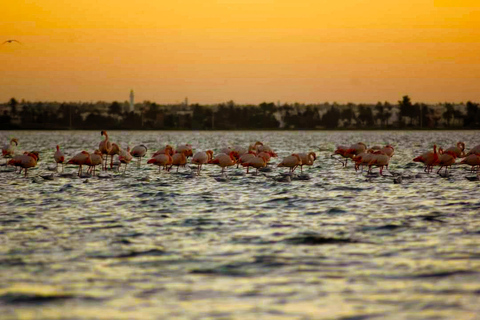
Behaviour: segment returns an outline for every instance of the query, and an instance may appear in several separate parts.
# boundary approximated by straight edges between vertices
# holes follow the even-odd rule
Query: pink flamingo
[[[256,176],[258,173],[258,169],[266,167],[267,163],[267,161],[265,153],[262,154],[264,155],[251,157],[248,161],[249,162],[244,162],[243,161],[242,166],[247,167],[247,171],[250,166],[256,169],[255,174]]]
[[[105,160],[105,164],[103,168],[106,172],[107,168],[107,161],[108,155],[112,148],[112,144],[109,140],[109,138],[107,132],[104,130],[102,130],[101,133],[102,136],[105,136],[105,139],[100,142],[98,150],[100,150],[102,154],[106,155]]]
[[[290,172],[293,172],[296,167],[302,163],[302,161],[299,155],[297,154],[293,154],[290,156],[288,156],[283,159],[282,162],[277,165],[277,167],[288,167]]]
[[[58,171],[58,165],[61,164],[62,164],[62,172],[64,171],[64,167],[65,157],[64,153],[61,151],[59,145],[56,145],[56,151],[54,154],[54,159],[56,163],[56,171]]]
[[[168,171],[170,170],[168,166],[171,165],[172,165],[173,161],[172,156],[169,154],[165,154],[161,153],[163,154],[159,154],[147,161],[148,164],[151,164],[159,166],[159,173],[162,167],[164,168],[164,170]]]
[[[71,164],[78,165],[79,167],[78,176],[81,176],[82,172],[82,166],[85,165],[89,166],[91,163],[90,154],[86,151],[82,151],[76,155],[67,162],[67,164]]]
[[[477,171],[478,171],[478,167],[480,167],[480,154],[471,154],[467,156],[458,164],[466,164],[471,166],[471,170],[472,172],[475,171],[475,167],[477,167]]]
[[[25,169],[25,177],[27,177],[27,173],[28,169],[36,166],[39,159],[39,155],[38,152],[34,151],[34,152],[27,153],[22,155],[16,156],[8,162],[9,165],[18,166],[21,168],[20,171],[20,174],[23,169]]]
[[[312,166],[314,162],[316,159],[316,154],[313,152],[309,152],[311,153],[299,153],[298,155],[300,156],[301,160],[301,165],[300,163],[301,171],[303,173],[303,165]]]
[[[119,159],[120,163],[126,164],[125,165],[124,174],[125,174],[128,164],[130,163],[133,158],[133,157],[130,152],[130,148],[131,147],[127,146],[127,150],[125,152],[123,149],[119,155]]]
[[[445,174],[449,173],[448,172],[447,170],[449,166],[455,164],[456,157],[457,157],[455,152],[453,151],[446,151],[441,153],[436,164],[440,166],[440,168],[437,172],[437,174],[439,174],[442,168],[445,167]]]
[[[147,148],[146,146],[142,144],[143,145],[138,145],[133,148],[130,152],[130,153],[132,156],[133,157],[138,158],[137,167],[140,167],[141,165],[141,159],[145,156],[147,152]]]
[[[95,153],[90,154],[90,163],[88,163],[86,164],[90,167],[89,168],[86,172],[91,174],[93,170],[93,176],[95,176],[96,172],[96,166],[101,165],[103,161],[103,155],[98,149],[93,152]]]
[[[235,165],[236,161],[232,150],[229,155],[222,153],[218,154],[215,158],[216,159],[211,160],[210,163],[219,165],[222,169],[221,173],[226,175],[225,170],[227,167]]]
[[[198,152],[193,155],[193,157],[191,161],[192,164],[197,164],[197,174],[200,175],[201,168],[203,164],[207,164],[208,162],[212,160],[213,156],[213,152],[212,150],[208,150],[203,152]]]
[[[432,171],[433,170],[433,166],[438,162],[438,158],[437,147],[435,144],[433,147],[433,152],[431,151],[424,153],[421,155],[413,159],[414,162],[421,162],[425,164],[426,166],[424,170],[424,171],[428,173]]]

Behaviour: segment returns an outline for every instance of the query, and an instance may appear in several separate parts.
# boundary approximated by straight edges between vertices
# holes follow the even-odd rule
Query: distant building
[[[129,112],[134,112],[134,106],[135,108],[134,101],[134,93],[133,88],[130,93],[130,97]]]

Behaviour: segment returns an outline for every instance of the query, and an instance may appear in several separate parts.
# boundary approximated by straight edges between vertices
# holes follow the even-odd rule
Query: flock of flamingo
[[[254,168],[256,173],[267,166],[272,157],[278,157],[271,147],[258,141],[247,147],[238,146],[222,148],[215,158],[212,150],[200,151],[194,154],[191,144],[178,145],[176,149],[172,145],[167,145],[155,152],[147,162],[168,172],[175,166],[178,173],[179,167],[185,167],[191,158],[190,163],[197,166],[196,173],[200,175],[203,165],[212,164],[221,166],[221,173],[225,175],[225,168],[235,165],[245,167],[247,174],[250,168]],[[101,131],[101,135],[106,137],[100,141],[98,148],[92,153],[83,150],[67,161],[65,155],[57,144],[53,158],[56,164],[55,170],[58,171],[58,166],[62,164],[62,173],[65,164],[79,165],[78,175],[83,176],[82,166],[88,167],[87,174],[95,175],[97,166],[101,165],[104,171],[114,167],[124,165],[124,174],[132,158],[137,158],[137,166],[141,167],[141,159],[146,156],[148,150],[145,145],[138,145],[132,148],[123,149],[117,144],[110,141],[106,131]],[[345,160],[339,160],[345,168],[349,159],[353,160],[355,170],[359,170],[360,166],[368,168],[368,173],[372,173],[372,167],[378,167],[380,175],[383,175],[383,168],[388,169],[389,162],[394,153],[393,145],[367,147],[362,141],[349,146],[338,146],[332,157],[338,155]],[[425,164],[424,172],[428,173],[432,172],[434,165],[439,167],[437,174],[444,168],[447,175],[447,168],[455,164],[457,158],[464,158],[459,164],[466,164],[471,166],[471,170],[480,172],[480,144],[465,153],[465,143],[458,141],[457,145],[444,150],[434,145],[432,151],[428,151],[413,159],[414,162],[421,162]],[[20,172],[25,169],[25,176],[27,176],[28,169],[36,166],[39,159],[38,151],[25,152],[16,156],[15,148],[18,144],[18,139],[14,138],[2,148],[2,154],[4,158],[8,158],[6,165],[20,167]],[[276,167],[288,167],[292,174],[298,166],[303,173],[303,166],[312,166],[317,157],[313,151],[308,153],[295,153],[284,158]],[[118,156],[118,160],[114,162],[114,156]],[[108,156],[110,156],[110,163],[108,166]]]

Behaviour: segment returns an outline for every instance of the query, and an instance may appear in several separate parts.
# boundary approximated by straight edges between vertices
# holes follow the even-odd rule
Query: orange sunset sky
[[[0,21],[0,40],[17,39],[24,44],[5,44],[0,46],[0,103],[11,98],[48,101],[123,101],[128,99],[130,89],[134,89],[137,101],[151,100],[160,103],[177,103],[188,97],[191,103],[216,103],[233,100],[237,103],[259,103],[264,101],[313,103],[326,102],[366,102],[389,101],[394,103],[407,94],[416,102],[453,102],[480,101],[480,1],[454,0],[194,0],[165,1],[149,0],[80,0],[63,2],[56,0],[15,0],[2,7]]]

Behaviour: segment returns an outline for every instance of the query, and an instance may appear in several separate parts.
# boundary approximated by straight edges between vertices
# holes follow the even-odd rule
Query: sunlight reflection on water
[[[20,139],[19,150],[40,150],[40,164],[26,179],[12,172],[0,172],[0,307],[8,318],[133,318],[144,319],[253,318],[304,319],[364,317],[411,319],[473,319],[479,311],[480,280],[480,209],[479,184],[465,179],[470,174],[465,167],[453,167],[451,177],[443,178],[435,174],[425,175],[420,165],[410,161],[435,143],[447,147],[461,140],[471,147],[480,143],[480,134],[475,131],[441,132],[264,132],[146,132],[112,131],[109,138],[125,147],[143,143],[149,147],[149,155],[165,144],[191,143],[198,151],[238,144],[245,146],[259,140],[271,145],[281,158],[295,152],[316,151],[318,159],[313,166],[305,170],[311,179],[307,181],[278,182],[279,168],[257,175],[236,175],[240,170],[229,168],[230,181],[218,182],[220,168],[208,166],[202,176],[189,178],[189,167],[178,173],[159,173],[156,167],[130,165],[125,175],[113,173],[111,178],[68,179],[60,178],[50,181],[39,178],[53,162],[54,147],[58,143],[69,157],[84,149],[91,151],[98,146],[100,135],[97,131],[53,132],[20,131],[0,133],[2,142],[12,135]],[[395,154],[391,161],[391,171],[405,176],[402,184],[394,184],[391,176],[367,178],[365,173],[356,173],[351,165],[346,169],[330,156],[336,145],[347,145],[359,141],[372,145],[394,144]],[[76,168],[68,166],[66,172],[76,172]]]

